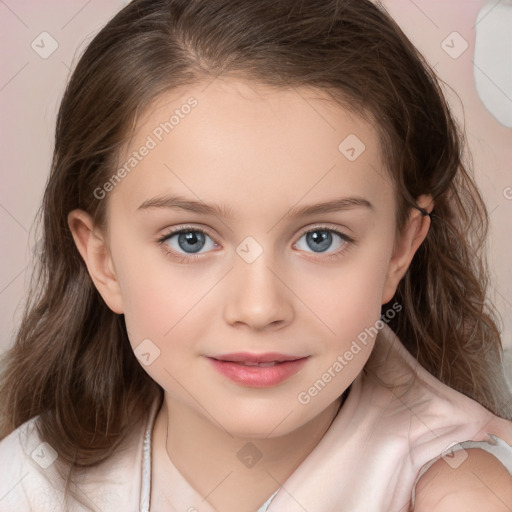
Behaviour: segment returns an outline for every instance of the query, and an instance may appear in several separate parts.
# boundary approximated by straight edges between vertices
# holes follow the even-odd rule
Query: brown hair
[[[92,465],[108,457],[147,412],[153,398],[161,397],[163,390],[145,372],[131,350],[123,317],[112,312],[101,299],[75,246],[67,224],[67,214],[78,207],[90,213],[98,225],[104,225],[107,200],[98,200],[93,192],[113,175],[120,151],[132,132],[139,115],[165,91],[220,75],[237,76],[278,87],[309,87],[328,93],[336,102],[376,123],[387,168],[396,190],[398,227],[402,227],[418,196],[431,193],[436,201],[430,230],[392,300],[403,304],[403,312],[389,323],[404,344],[430,373],[502,417],[512,418],[509,391],[502,366],[500,337],[492,307],[486,301],[486,271],[482,250],[487,228],[485,206],[463,162],[464,139],[451,114],[435,74],[383,7],[365,0],[134,0],[111,20],[90,43],[74,70],[62,101],[57,119],[54,158],[41,209],[44,234],[40,263],[15,343],[6,356],[0,385],[3,407],[0,437],[37,415],[40,433],[64,458],[78,466]]]

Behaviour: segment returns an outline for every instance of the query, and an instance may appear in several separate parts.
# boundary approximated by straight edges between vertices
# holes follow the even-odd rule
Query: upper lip
[[[291,361],[301,359],[307,356],[301,356],[289,355],[278,353],[267,353],[259,354],[245,353],[239,352],[241,353],[234,353],[211,356],[211,358],[222,361],[237,362],[259,363],[276,362]]]

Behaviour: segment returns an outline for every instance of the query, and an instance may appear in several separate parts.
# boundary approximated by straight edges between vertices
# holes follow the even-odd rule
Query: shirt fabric
[[[453,469],[464,463],[467,448],[479,448],[493,454],[512,475],[512,422],[496,416],[475,401],[443,384],[420,366],[386,325],[381,331],[365,368],[352,383],[348,396],[328,430],[318,444],[299,466],[256,512],[342,512],[408,512],[414,505],[416,483],[433,463],[442,457]],[[64,480],[53,463],[58,456],[54,449],[40,439],[36,427],[37,417],[26,422],[0,442],[0,512],[74,512],[91,511],[164,512],[151,506],[151,436],[154,420],[159,408],[155,402],[143,428],[132,432],[119,449],[107,460],[76,475],[73,489],[88,505],[84,506],[63,493]],[[173,510],[166,507],[165,512],[214,512],[213,508],[185,479],[171,462],[168,480]]]

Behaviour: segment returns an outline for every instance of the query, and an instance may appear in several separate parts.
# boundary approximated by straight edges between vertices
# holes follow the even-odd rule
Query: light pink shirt
[[[465,448],[480,447],[495,455],[512,475],[512,422],[497,417],[476,402],[441,383],[419,365],[387,326],[383,328],[365,370],[354,381],[347,399],[328,431],[310,454],[259,510],[271,512],[330,512],[337,511],[366,512],[406,512],[411,509],[415,483],[421,474],[444,453],[445,462],[455,468],[465,461]],[[51,447],[41,443],[33,419],[25,423],[0,442],[0,512],[45,512],[98,510],[104,512],[117,511],[130,512],[174,512],[168,506],[161,510],[151,507],[151,433],[157,407],[155,403],[141,431],[133,432],[121,449],[107,461],[85,471],[77,482],[78,493],[89,501],[89,508],[83,508],[71,499],[64,505],[61,480],[52,461],[56,454]],[[211,512],[215,511],[194,489],[171,463],[171,472],[167,478],[175,512]]]

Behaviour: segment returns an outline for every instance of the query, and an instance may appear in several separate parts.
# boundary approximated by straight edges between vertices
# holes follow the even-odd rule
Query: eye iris
[[[188,252],[192,252],[192,253],[200,251],[204,245],[205,239],[204,233],[197,232],[189,231],[191,232],[180,233],[178,236],[178,242],[180,246],[184,251]],[[192,250],[187,250],[191,247],[185,247],[181,244],[185,242],[191,245],[195,245],[195,247],[192,247]]]
[[[317,230],[319,231],[314,231],[307,234],[308,246],[310,241],[313,241],[314,246],[309,245],[313,250],[317,252],[321,252],[321,251],[329,248],[332,242],[332,234],[328,231]]]

